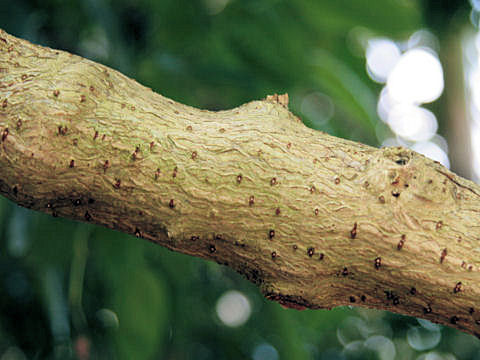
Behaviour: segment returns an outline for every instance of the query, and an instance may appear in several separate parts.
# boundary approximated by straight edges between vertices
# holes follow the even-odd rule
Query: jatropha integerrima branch
[[[379,149],[337,138],[307,128],[288,109],[288,95],[275,95],[227,111],[213,112],[191,108],[159,95],[110,68],[64,52],[38,46],[0,31],[0,193],[20,205],[31,209],[112,228],[159,244],[173,250],[226,264],[257,285],[266,297],[290,308],[327,308],[350,304],[388,310],[424,318],[476,334],[480,334],[480,261],[476,253],[480,215],[480,187],[416,153],[402,148]]]

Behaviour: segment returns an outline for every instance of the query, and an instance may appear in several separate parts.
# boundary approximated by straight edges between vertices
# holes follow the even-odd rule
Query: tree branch
[[[450,172],[442,166],[410,150],[399,148],[378,149],[338,138],[307,128],[288,109],[286,96],[273,96],[226,111],[214,112],[195,109],[170,100],[107,67],[67,53],[38,46],[0,31],[0,192],[21,206],[63,217],[94,223],[144,238],[176,251],[216,261],[231,267],[259,286],[266,297],[292,308],[324,308],[352,304],[421,317],[475,334],[480,333],[479,231],[480,187]]]

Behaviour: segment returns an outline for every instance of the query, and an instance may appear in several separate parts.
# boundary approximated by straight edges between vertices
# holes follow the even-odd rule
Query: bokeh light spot
[[[420,29],[412,34],[408,40],[407,44],[409,49],[418,47],[422,48],[429,48],[438,53],[439,47],[439,41],[437,37],[433,33],[428,30],[424,29]]]
[[[204,0],[204,3],[207,11],[209,15],[216,15],[223,11],[229,2],[231,0]]]
[[[388,115],[388,123],[393,132],[404,139],[412,141],[426,141],[434,136],[438,128],[437,120],[434,114],[428,110],[418,106],[410,104],[398,104],[392,108]]]
[[[418,318],[417,320],[420,325],[424,328],[431,331],[437,331],[441,329],[441,325],[433,323],[430,321],[424,319],[420,319]]]
[[[427,157],[435,161],[437,161],[447,168],[450,168],[450,163],[447,154],[436,144],[430,141],[425,142],[419,142],[414,144],[411,148],[415,151],[422,154]]]
[[[417,103],[428,103],[437,99],[442,93],[444,86],[443,72],[442,67],[438,58],[433,52],[425,48],[414,48],[404,53],[390,74],[387,81],[387,85],[389,93],[397,102]]]
[[[438,352],[434,351],[432,351],[425,354],[423,354],[418,357],[417,356],[417,360],[456,360],[456,358],[454,355],[450,354],[442,354]]]
[[[401,55],[400,49],[398,47],[392,40],[384,38],[376,38],[368,40],[368,45],[366,50],[367,70],[371,78],[375,81],[383,84],[387,79],[390,73],[400,59]]]
[[[364,346],[368,349],[373,350],[377,353],[380,360],[386,360],[395,359],[396,351],[394,343],[391,340],[384,336],[377,335],[369,338],[365,341]]]
[[[238,291],[231,290],[225,293],[218,299],[216,307],[216,312],[218,317],[226,326],[233,327],[237,327],[242,325],[249,319],[251,312],[251,306],[249,301],[245,295]]]
[[[98,310],[96,314],[97,319],[99,320],[103,327],[117,329],[119,326],[119,320],[117,314],[113,311],[109,309],[105,308]]]
[[[318,126],[323,125],[329,121],[334,114],[334,105],[330,97],[320,92],[314,92],[304,97],[301,106],[301,112],[312,121],[313,124]]]
[[[441,333],[439,329],[434,331],[426,329],[420,326],[416,326],[410,328],[407,332],[407,341],[410,346],[417,351],[421,351],[431,349],[438,345],[441,339]]]
[[[265,343],[258,345],[255,349],[252,356],[254,360],[277,360],[279,359],[279,355],[277,350],[271,345],[266,343]]]
[[[340,343],[344,346],[346,346],[354,341],[366,338],[367,334],[365,330],[367,327],[364,320],[357,317],[348,317],[343,321],[337,329],[337,338]]]

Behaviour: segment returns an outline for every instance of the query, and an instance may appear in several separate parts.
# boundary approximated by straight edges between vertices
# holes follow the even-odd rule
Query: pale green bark
[[[227,264],[257,284],[266,296],[290,307],[328,308],[351,304],[387,310],[428,319],[473,333],[480,333],[479,269],[480,187],[416,153],[402,148],[378,149],[333,137],[306,127],[287,110],[285,97],[270,97],[266,100],[252,102],[228,111],[214,112],[195,109],[172,101],[104,66],[67,53],[36,46],[0,31],[0,193],[22,206],[60,216],[94,223],[142,237],[177,251]]]

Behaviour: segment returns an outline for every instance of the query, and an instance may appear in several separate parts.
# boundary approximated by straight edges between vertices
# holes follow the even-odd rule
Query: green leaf
[[[93,241],[95,260],[98,272],[103,279],[109,292],[104,307],[110,309],[117,315],[119,324],[118,329],[111,332],[115,345],[115,353],[119,359],[151,359],[155,353],[161,352],[167,332],[169,301],[163,277],[151,265],[145,258],[146,251],[153,251],[157,249],[155,245],[145,242],[133,241],[132,237],[120,234],[116,232],[99,229],[96,234],[97,239]]]

